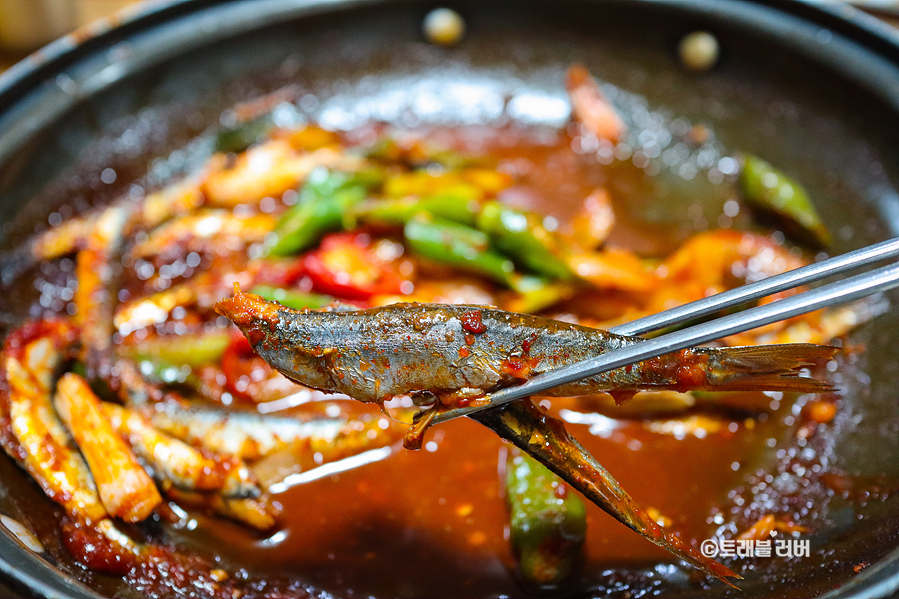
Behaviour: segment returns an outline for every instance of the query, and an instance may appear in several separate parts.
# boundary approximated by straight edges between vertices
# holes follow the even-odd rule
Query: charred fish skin
[[[642,342],[641,338],[616,335],[609,332],[537,316],[506,312],[481,306],[426,304],[398,304],[357,311],[302,311],[294,310],[238,290],[233,297],[218,302],[216,310],[236,323],[259,354],[282,374],[307,386],[345,394],[363,402],[379,402],[397,395],[424,391],[457,398],[477,397],[491,390],[610,351]],[[785,390],[824,391],[827,385],[813,379],[798,377],[796,369],[813,361],[830,357],[835,349],[802,343],[746,348],[692,348],[631,365],[550,390],[545,395],[560,396],[652,389]]]

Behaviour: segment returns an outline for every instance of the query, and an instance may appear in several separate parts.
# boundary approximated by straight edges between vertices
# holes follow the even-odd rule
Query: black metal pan
[[[646,100],[646,105],[712,126],[724,145],[762,155],[802,179],[821,206],[824,217],[836,234],[835,253],[899,234],[899,34],[873,19],[844,6],[822,7],[794,1],[629,0],[494,1],[454,0],[450,4],[465,17],[469,29],[463,44],[449,50],[427,45],[420,35],[421,21],[431,2],[355,0],[183,0],[149,4],[120,22],[108,22],[58,40],[0,77],[0,208],[3,249],[17,245],[63,203],[83,208],[119,195],[145,173],[150,158],[166,154],[215,124],[226,107],[293,83],[311,99],[307,108],[337,127],[350,127],[355,119],[390,118],[408,121],[489,122],[501,114],[509,95],[524,90],[549,102],[541,108],[521,109],[518,117],[552,121],[565,67],[574,61],[585,63],[597,77]],[[832,502],[825,531],[814,536],[812,559],[775,561],[748,575],[739,593],[718,585],[707,588],[706,596],[886,598],[899,590],[899,494],[861,504]],[[0,513],[21,523],[39,538],[45,550],[33,553],[0,526],[0,571],[12,583],[40,597],[79,599],[139,595],[116,580],[88,574],[72,562],[58,540],[55,509],[4,455],[0,459]],[[895,394],[899,377],[899,314],[887,314],[852,337],[868,347],[864,369],[871,383],[852,403],[851,420],[834,439],[834,466],[859,474],[899,477],[899,406]],[[711,30],[721,41],[721,60],[712,72],[698,76],[679,67],[675,47],[682,35],[697,29]],[[117,171],[115,183],[100,186],[96,177],[105,166]],[[695,596],[692,591],[661,588],[667,596]],[[163,165],[153,163],[149,179],[162,176]],[[852,567],[863,562],[871,565],[857,574]]]

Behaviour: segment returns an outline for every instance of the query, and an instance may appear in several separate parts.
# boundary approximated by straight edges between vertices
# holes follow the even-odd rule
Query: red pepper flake
[[[517,356],[513,356],[506,359],[502,364],[500,370],[503,374],[507,374],[517,379],[528,379],[534,367],[539,363],[539,359]]]
[[[863,561],[853,567],[853,569],[855,573],[859,573],[868,567],[871,564],[867,561]]]
[[[246,336],[251,345],[255,346],[262,342],[266,337],[266,335],[263,331],[256,327],[252,327],[246,331]]]
[[[682,350],[677,358],[679,365],[676,371],[677,391],[687,391],[702,387],[707,384],[707,376],[704,368],[708,359],[707,356],[695,356],[691,350]]]
[[[466,333],[465,338],[465,343],[468,345],[473,345],[475,342],[475,336],[469,333]]]
[[[665,533],[664,529],[655,522],[651,517],[647,515],[645,511],[640,508],[635,508],[633,511],[637,520],[642,526],[642,533],[653,539],[659,539],[664,537]],[[680,540],[676,537],[673,537],[678,541]]]
[[[129,553],[123,550],[92,527],[66,519],[62,523],[62,538],[66,548],[89,568],[114,576],[123,576],[137,565],[137,558]]]
[[[538,338],[538,333],[534,332],[530,337],[522,342],[522,349],[525,354],[528,354],[533,344]]]
[[[694,364],[690,365],[683,365],[677,369],[677,389],[686,391],[704,386],[707,382],[706,374],[701,366]]]
[[[476,334],[480,334],[486,332],[487,328],[482,321],[482,315],[480,310],[472,310],[462,314],[460,319],[462,323],[462,328]]]
[[[463,347],[459,349],[458,354],[460,358],[465,358],[469,356],[470,355],[470,351],[468,349]]]

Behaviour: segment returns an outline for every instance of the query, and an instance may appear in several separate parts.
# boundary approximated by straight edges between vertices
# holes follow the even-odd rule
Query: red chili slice
[[[320,293],[324,293],[347,299],[366,299],[379,294],[399,294],[403,279],[392,269],[390,264],[379,259],[370,247],[370,237],[363,233],[339,233],[327,236],[322,241],[318,249],[306,254],[303,259],[306,274],[312,281],[314,290]]]

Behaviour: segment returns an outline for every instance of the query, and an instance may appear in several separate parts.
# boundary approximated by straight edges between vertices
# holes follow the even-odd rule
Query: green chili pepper
[[[490,201],[483,205],[477,219],[478,228],[490,235],[495,247],[511,257],[520,265],[535,273],[561,280],[572,280],[576,277],[564,259],[565,249],[557,238],[544,227],[539,216],[507,206],[497,201]]]
[[[447,193],[419,199],[412,197],[408,197],[396,199],[387,199],[367,200],[357,205],[351,213],[352,217],[367,223],[392,226],[405,224],[415,215],[423,212],[439,218],[471,226],[475,225],[475,219],[478,208],[478,202],[469,197],[457,194]]]
[[[826,246],[830,244],[831,237],[804,188],[797,182],[761,159],[746,154],[740,180],[744,199],[752,206],[778,218],[786,225],[788,232],[816,246]]]
[[[540,586],[554,586],[560,584],[570,575],[580,556],[580,551],[585,539],[586,527],[586,512],[584,504],[567,486],[562,480],[532,458],[523,454],[508,458],[506,476],[506,497],[510,512],[510,539],[521,577],[529,583]]]
[[[213,331],[206,331],[181,335],[170,335],[151,338],[134,345],[123,345],[118,348],[119,353],[136,361],[148,361],[156,363],[162,363],[180,368],[181,366],[198,367],[214,363],[218,361],[227,348],[231,341],[231,332],[225,329],[217,329]]]
[[[327,233],[339,230],[343,227],[344,217],[351,207],[362,201],[367,195],[367,188],[372,182],[339,172],[331,172],[326,169],[316,169],[309,177],[302,189],[297,204],[281,218],[275,229],[275,241],[270,248],[270,253],[274,255],[290,255],[301,251],[315,244]]]
[[[334,301],[333,297],[327,295],[308,293],[292,290],[260,285],[252,288],[251,293],[258,295],[267,300],[280,302],[283,305],[297,310],[308,309],[317,309],[322,308],[330,304]]]
[[[216,132],[214,140],[214,151],[225,153],[241,153],[267,135],[274,125],[271,114],[267,114],[227,127],[223,127]]]
[[[514,266],[511,261],[490,249],[490,240],[483,232],[449,221],[435,218],[421,212],[409,220],[404,228],[404,235],[409,248],[414,252],[424,257],[482,275],[510,286],[513,280]]]

